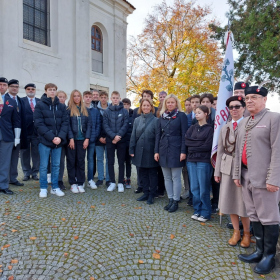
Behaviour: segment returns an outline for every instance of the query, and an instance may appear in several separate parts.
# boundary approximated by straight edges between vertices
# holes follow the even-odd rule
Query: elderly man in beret
[[[8,80],[4,77],[0,77],[0,94],[3,95],[7,92],[8,86]]]
[[[280,220],[278,204],[280,199],[280,130],[280,114],[272,112],[265,108],[267,99],[267,89],[263,87],[253,86],[245,89],[245,98],[246,106],[250,114],[240,125],[238,132],[238,137],[236,143],[236,154],[235,158],[233,179],[237,187],[242,187],[242,193],[247,213],[252,224],[256,241],[256,250],[251,254],[242,254],[238,256],[240,260],[249,263],[258,263],[253,270],[259,274],[268,274],[275,266],[275,259],[276,249],[279,233],[279,226]]]
[[[20,117],[17,111],[17,104],[15,100],[11,98],[8,93],[5,94],[6,90],[8,87],[8,83],[7,79],[2,77],[0,80],[0,84],[7,84],[4,88],[0,86],[1,90],[0,99],[0,192],[5,194],[12,195],[13,193],[9,188],[9,172],[12,152],[14,144],[16,147],[20,142],[21,122]],[[1,89],[5,88],[5,91]]]
[[[24,175],[23,181],[28,181],[31,176],[33,180],[39,180],[38,176],[40,161],[38,148],[39,142],[37,132],[34,126],[33,114],[35,109],[36,104],[41,100],[35,97],[36,93],[36,85],[33,83],[29,83],[24,87],[27,96],[22,98],[22,102],[25,108],[25,112],[27,132],[27,145],[26,149],[21,149],[21,163]],[[31,158],[32,160],[32,168],[31,165]]]

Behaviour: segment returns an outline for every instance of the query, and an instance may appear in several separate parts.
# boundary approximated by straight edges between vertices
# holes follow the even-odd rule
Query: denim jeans
[[[51,148],[46,146],[41,143],[39,143],[38,149],[39,147],[40,161],[40,165],[39,169],[40,177],[40,188],[43,189],[47,189],[48,185],[47,180],[47,170],[49,158],[49,157],[51,153],[51,177],[52,187],[53,189],[58,188],[58,179],[60,167],[61,150],[61,146],[60,148]]]
[[[210,197],[211,177],[213,169],[210,163],[198,162],[187,162],[187,166],[190,183],[190,188],[193,195],[193,202],[194,214],[199,214],[207,219],[211,219],[211,204]]]
[[[95,143],[90,143],[87,149],[87,154],[88,170],[88,175],[87,177],[88,181],[93,180],[94,163],[94,155],[95,147]]]
[[[104,180],[104,153],[105,151],[105,155],[106,173],[106,181],[110,181],[109,173],[108,169],[108,165],[107,152],[106,146],[96,146],[95,148],[96,150],[97,164],[98,180]]]

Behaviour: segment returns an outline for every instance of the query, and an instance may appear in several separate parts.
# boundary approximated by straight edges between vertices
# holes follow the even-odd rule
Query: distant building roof
[[[133,9],[136,9],[133,5],[126,0],[122,0],[125,2],[130,5]]]

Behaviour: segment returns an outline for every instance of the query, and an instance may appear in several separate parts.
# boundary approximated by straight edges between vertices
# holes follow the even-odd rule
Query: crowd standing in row
[[[143,90],[139,108],[130,109],[131,102],[127,97],[121,101],[119,92],[113,90],[110,104],[108,93],[101,91],[86,91],[82,93],[76,89],[72,91],[67,108],[65,102],[68,96],[64,91],[57,91],[57,85],[50,83],[45,86],[45,92],[40,99],[35,98],[36,86],[32,83],[25,85],[26,97],[18,98],[19,84],[17,80],[8,80],[2,77],[0,83],[0,191],[6,194],[14,194],[9,188],[9,183],[18,186],[24,185],[17,180],[17,167],[20,150],[24,181],[40,180],[40,198],[47,197],[48,181],[52,182],[51,193],[60,196],[65,196],[63,179],[65,156],[67,163],[68,179],[72,193],[84,193],[86,182],[85,170],[86,154],[88,167],[87,182],[90,188],[95,189],[103,184],[105,179],[108,193],[117,189],[121,193],[126,188],[131,188],[131,161],[136,166],[138,187],[136,193],[144,192],[137,200],[153,204],[156,197],[164,196],[165,189],[170,202],[163,208],[171,213],[177,211],[180,199],[189,197],[188,204],[193,206],[194,212],[191,218],[203,222],[211,219],[211,214],[219,208],[222,213],[230,215],[234,232],[228,243],[234,247],[241,239],[239,216],[244,230],[240,245],[245,248],[250,247],[250,220],[256,237],[256,251],[248,255],[239,255],[239,259],[245,262],[256,262],[255,272],[262,274],[269,273],[275,266],[275,256],[280,222],[278,205],[280,197],[279,185],[280,157],[280,115],[266,110],[267,91],[264,87],[250,86],[246,83],[241,82],[235,83],[234,96],[229,98],[226,103],[230,113],[229,120],[220,133],[215,171],[210,162],[217,101],[212,94],[193,95],[185,101],[185,113],[176,95],[159,92],[159,108],[153,105],[153,91]],[[115,152],[118,160],[118,184],[115,177]],[[94,182],[94,175],[97,168],[98,180]],[[182,192],[181,174],[183,173],[184,187]],[[210,201],[211,187],[213,196]]]

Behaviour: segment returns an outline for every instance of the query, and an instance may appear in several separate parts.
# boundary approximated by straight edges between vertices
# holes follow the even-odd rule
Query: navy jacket
[[[18,106],[18,112],[20,116],[21,120],[21,126],[20,143],[20,148],[23,149],[27,149],[28,145],[27,140],[27,133],[26,116],[26,112],[24,104],[21,98],[17,96]]]
[[[30,106],[30,104],[27,96],[22,98],[21,98],[23,105],[25,109],[25,119],[27,131],[27,136],[37,135],[37,132],[34,126],[34,122],[33,115],[34,114]],[[40,100],[39,98],[35,98],[36,104],[37,105]]]
[[[95,143],[98,138],[100,134],[101,126],[101,116],[99,110],[95,108],[90,108],[89,111],[89,113],[91,117],[91,128],[90,143]]]
[[[21,128],[21,121],[20,116],[17,111],[17,105],[16,101],[10,98],[9,94],[5,94],[4,106],[1,114],[0,115],[0,127],[3,141],[8,142],[14,142],[14,137],[15,139],[14,132],[14,128]]]
[[[180,154],[186,154],[185,138],[185,134],[187,129],[186,122],[187,124],[187,118],[186,114],[182,112],[178,112],[178,113],[175,119],[164,119],[161,117],[159,118],[155,146],[155,153],[159,153],[159,163],[161,167],[176,168],[185,166],[185,161],[180,161]]]
[[[185,143],[188,148],[188,150],[187,161],[192,162],[205,162],[210,163],[211,154],[213,137],[214,130],[210,124],[206,124],[202,126],[201,126],[197,123],[193,125],[192,125],[188,131],[186,132],[185,139]]]
[[[66,140],[68,132],[68,126],[69,124],[68,115],[66,111],[66,107],[64,104],[60,103],[57,97],[54,98],[54,102],[44,94],[42,97],[40,102],[36,105],[34,113],[34,125],[37,130],[38,134],[39,142],[48,147],[53,148],[60,147],[66,144]],[[55,138],[53,137],[57,137],[61,138],[61,143],[57,146],[51,141]]]
[[[119,105],[114,105],[110,104],[108,108],[104,111],[103,118],[103,127],[106,134],[106,142],[110,142],[114,139],[116,135],[120,136],[123,138],[119,141],[121,142],[125,142],[125,137],[124,137],[127,132],[128,128],[128,111],[123,107],[123,103],[121,102],[120,101]]]
[[[188,114],[187,117],[187,130],[191,127],[193,119],[192,118],[192,112]]]
[[[87,108],[88,112],[88,116],[86,116],[81,113],[80,117],[81,119],[81,125],[82,133],[84,134],[85,138],[86,139],[90,139],[92,127],[92,119],[89,111]],[[76,116],[70,116],[70,110],[68,107],[67,110],[69,120],[68,139],[75,139],[78,135],[78,117]]]
[[[129,109],[128,125],[128,129],[126,134],[125,135],[125,140],[127,143],[127,147],[129,147],[130,143],[131,133],[132,135],[133,123],[133,110],[131,109]]]

